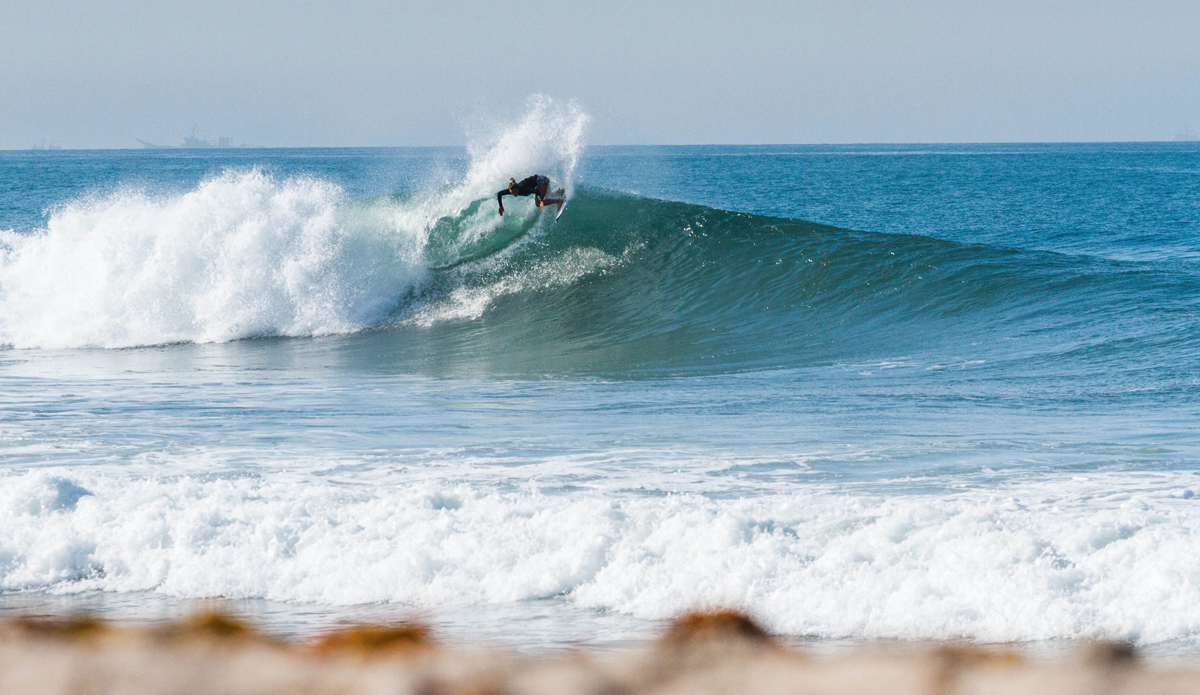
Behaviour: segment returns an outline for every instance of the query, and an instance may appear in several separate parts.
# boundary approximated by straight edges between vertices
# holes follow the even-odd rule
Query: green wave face
[[[947,355],[984,353],[1003,340],[1033,351],[1033,358],[1051,361],[1069,345],[1104,352],[1104,337],[1086,328],[1085,322],[1120,320],[1127,297],[1196,290],[1191,274],[1111,260],[952,243],[924,237],[857,232],[799,221],[728,212],[701,206],[585,191],[576,194],[567,213],[555,224],[551,211],[520,210],[521,201],[487,234],[473,235],[481,215],[495,215],[494,201],[476,201],[458,216],[437,221],[426,246],[432,274],[420,290],[402,302],[386,329],[355,338],[348,349],[388,355],[384,363],[398,368],[477,374],[582,373],[635,376],[797,368],[863,359],[887,359],[931,351]],[[1162,329],[1178,330],[1166,312]],[[1053,340],[1021,340],[1051,332]]]
[[[488,257],[508,247],[531,231],[539,221],[536,216],[512,214],[500,217],[495,200],[473,201],[461,215],[438,218],[431,231],[425,249],[426,257],[432,268],[442,270]],[[484,216],[498,218],[496,226],[487,228],[486,233],[479,233],[479,219]]]

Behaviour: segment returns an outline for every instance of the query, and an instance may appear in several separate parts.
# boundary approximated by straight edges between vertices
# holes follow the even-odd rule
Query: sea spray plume
[[[530,98],[525,115],[518,122],[493,125],[485,129],[487,134],[470,137],[467,149],[471,161],[460,183],[418,197],[411,202],[414,219],[433,238],[426,255],[431,265],[437,266],[472,253],[468,250],[497,235],[522,234],[542,218],[533,206],[513,206],[504,217],[498,216],[493,196],[510,178],[539,173],[550,177],[554,186],[564,188],[569,197],[575,189],[574,175],[584,148],[584,138],[588,117],[575,102],[561,103],[539,94]]]
[[[468,143],[468,150],[472,162],[465,177],[463,187],[473,195],[493,195],[510,177],[521,178],[536,173],[547,175],[556,186],[565,187],[568,197],[574,190],[574,174],[584,147],[584,138],[589,118],[574,101],[561,103],[542,95],[532,95],[529,100],[526,115],[517,124],[500,126],[487,136]]]
[[[574,189],[574,173],[581,157],[588,118],[574,102],[561,104],[545,96],[530,97],[527,113],[515,124],[494,125],[486,129],[486,135],[469,137],[468,152],[471,163],[460,183],[427,195],[415,203],[433,243],[427,249],[429,264],[437,267],[474,255],[471,250],[496,237],[521,236],[540,220],[539,210],[530,205],[512,206],[505,217],[500,216],[494,202],[495,193],[511,178],[539,173],[550,177],[554,186],[565,188],[569,197]]]
[[[6,250],[0,257],[0,343],[21,347],[119,347],[189,341],[216,342],[261,335],[314,335],[353,331],[375,323],[392,310],[404,292],[421,281],[424,271],[419,250],[425,240],[375,216],[355,217],[339,210],[344,194],[335,184],[310,178],[278,179],[259,171],[225,171],[183,195],[155,197],[139,191],[121,191],[102,198],[68,204],[53,214],[45,230],[32,236],[5,235]]]

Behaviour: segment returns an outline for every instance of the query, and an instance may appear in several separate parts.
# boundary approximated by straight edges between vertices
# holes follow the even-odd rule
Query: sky
[[[512,120],[534,93],[576,103],[591,116],[589,144],[714,144],[1090,141],[1171,140],[1186,129],[1200,133],[1200,3],[1195,0],[1084,1],[800,0],[792,2],[606,0],[602,2],[353,1],[0,0],[0,149],[23,149],[43,142],[69,148],[137,148],[139,139],[175,145],[196,126],[198,136],[264,146],[409,146],[462,144],[474,123]]]

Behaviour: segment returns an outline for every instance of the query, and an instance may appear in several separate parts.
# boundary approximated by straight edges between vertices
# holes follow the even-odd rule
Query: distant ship
[[[206,139],[196,137],[197,127],[193,126],[192,132],[190,136],[185,136],[181,145],[177,146],[165,145],[160,145],[145,141],[139,138],[134,138],[147,149],[193,149],[216,148],[226,148],[233,147],[232,139],[228,137],[219,137],[216,144]]]

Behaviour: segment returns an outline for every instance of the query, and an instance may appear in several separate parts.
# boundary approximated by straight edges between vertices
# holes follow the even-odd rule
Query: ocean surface
[[[956,637],[1037,644],[1099,636],[1131,640],[1155,654],[1200,654],[1200,143],[695,147],[587,147],[584,115],[543,105],[470,148],[171,150],[0,152],[0,611],[85,611],[138,621],[173,617],[214,600],[284,635],[303,636],[343,620],[423,618],[445,637],[532,651],[618,645],[654,634],[665,619],[694,606],[743,606],[774,630],[812,644]],[[547,173],[572,201],[560,221],[518,198],[497,216],[494,191],[531,173]]]

